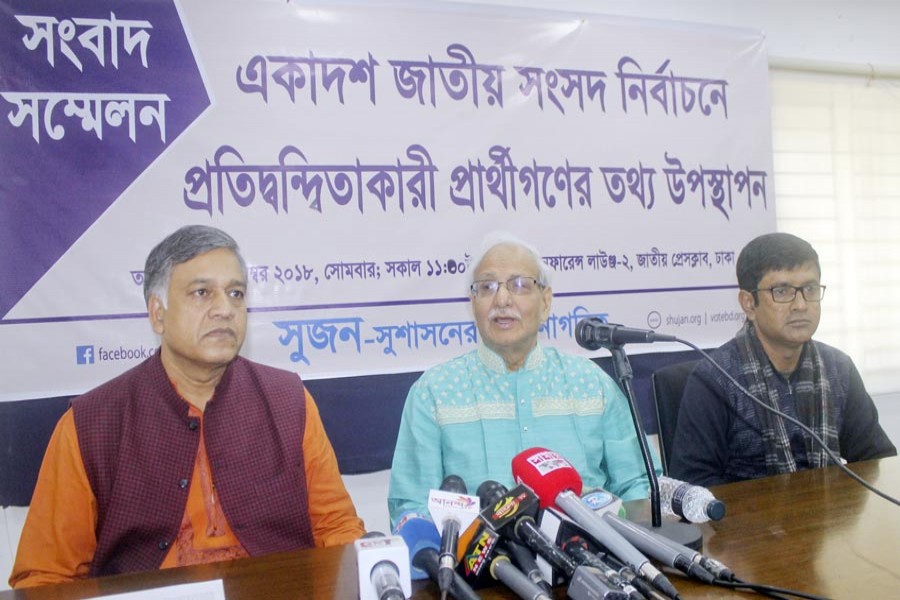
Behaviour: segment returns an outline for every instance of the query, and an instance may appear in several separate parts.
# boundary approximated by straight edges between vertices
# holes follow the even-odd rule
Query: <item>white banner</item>
[[[243,355],[311,378],[420,370],[473,348],[478,337],[466,297],[468,258],[488,230],[506,229],[535,244],[555,271],[553,312],[540,340],[576,352],[573,324],[587,315],[679,336],[704,346],[718,345],[734,333],[742,319],[736,300],[735,260],[743,244],[775,223],[767,66],[763,35],[756,31],[617,18],[436,4],[407,7],[209,0],[178,3],[49,2],[3,5],[0,52],[0,187],[2,230],[0,349],[3,356],[1,401],[81,393],[134,365],[158,345],[146,319],[141,283],[144,259],[151,248],[180,225],[203,222],[235,236],[250,266],[249,331]]]

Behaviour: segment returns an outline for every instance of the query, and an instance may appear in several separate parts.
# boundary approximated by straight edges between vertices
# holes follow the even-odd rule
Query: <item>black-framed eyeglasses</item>
[[[802,286],[792,286],[790,285],[776,286],[769,288],[757,288],[751,292],[770,291],[774,302],[787,304],[794,301],[798,292],[800,292],[806,302],[820,302],[824,297],[826,286],[817,284],[809,284]]]
[[[536,278],[523,276],[514,276],[505,281],[493,280],[480,280],[474,281],[470,287],[470,291],[472,295],[478,298],[486,298],[493,297],[498,291],[501,285],[505,285],[508,292],[513,295],[521,296],[528,295],[536,289],[542,289],[544,286]]]

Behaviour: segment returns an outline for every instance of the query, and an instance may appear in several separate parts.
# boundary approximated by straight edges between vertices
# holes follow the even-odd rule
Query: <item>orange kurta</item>
[[[97,505],[82,460],[72,411],[70,408],[59,421],[48,445],[21,537],[16,558],[9,582],[12,587],[29,587],[87,577],[96,546]],[[306,390],[306,423],[302,445],[303,449],[310,519],[316,546],[321,547],[349,543],[366,533],[341,479],[334,453],[311,395]],[[162,563],[164,568],[247,556],[226,520],[219,504],[201,436],[184,514],[178,536]],[[191,416],[202,418],[202,413],[191,405]]]

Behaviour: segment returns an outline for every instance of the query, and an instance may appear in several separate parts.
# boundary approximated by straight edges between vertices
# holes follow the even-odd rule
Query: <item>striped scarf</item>
[[[822,438],[833,452],[839,453],[839,444],[836,426],[836,417],[830,385],[824,374],[824,366],[821,356],[813,343],[807,343],[794,375],[793,392],[798,420]],[[736,335],[737,345],[741,360],[741,373],[744,377],[749,391],[770,407],[780,410],[776,379],[776,373],[757,338],[752,322],[748,321]],[[769,475],[797,471],[797,465],[791,448],[785,420],[767,410],[759,409],[759,414],[762,427],[762,435],[766,449],[766,465]],[[813,468],[829,465],[828,455],[808,433],[802,432],[809,466]]]

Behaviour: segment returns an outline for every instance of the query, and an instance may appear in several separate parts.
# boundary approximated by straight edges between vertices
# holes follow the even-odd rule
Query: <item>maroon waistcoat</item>
[[[158,568],[176,537],[183,517],[200,437],[199,422],[188,417],[189,406],[174,390],[157,354],[143,363],[73,401],[74,418],[83,461],[98,505],[97,546],[90,573],[94,576]],[[302,445],[306,416],[303,384],[297,375],[237,358],[228,366],[204,412],[203,422],[207,456],[221,507],[235,535],[250,555],[313,547],[314,541],[310,522]]]

